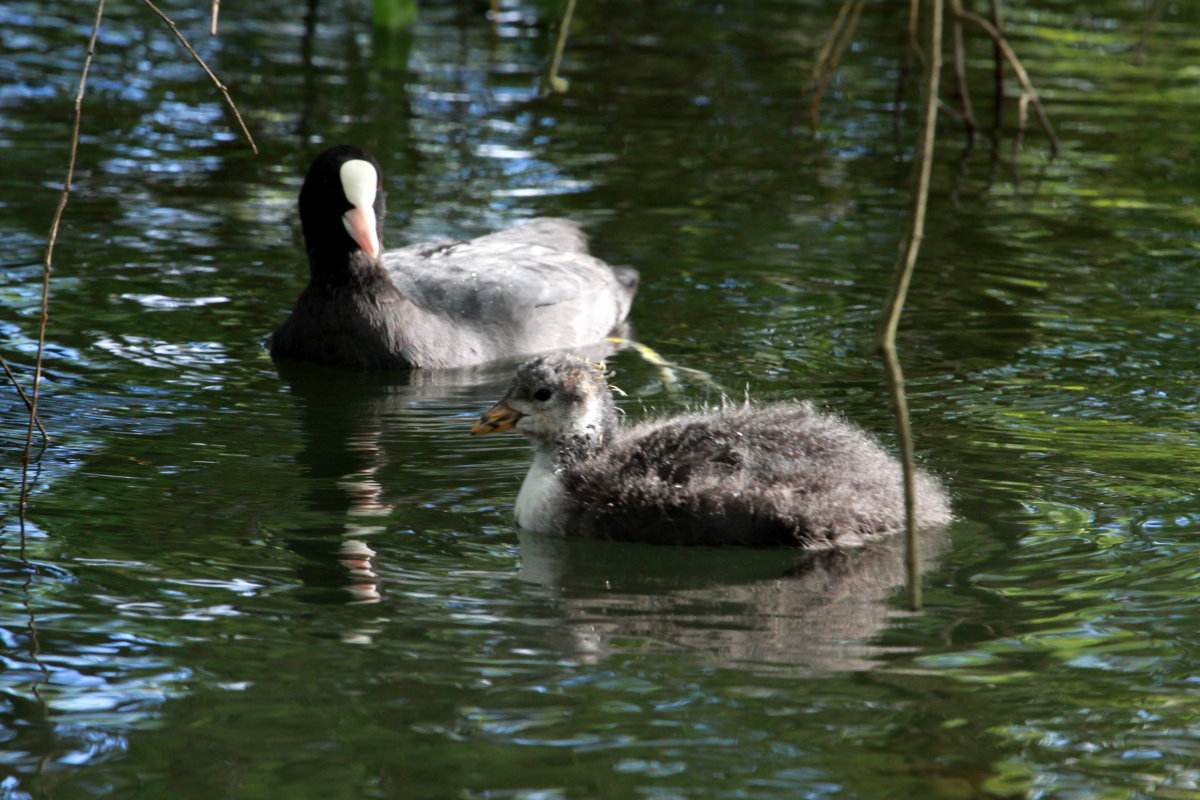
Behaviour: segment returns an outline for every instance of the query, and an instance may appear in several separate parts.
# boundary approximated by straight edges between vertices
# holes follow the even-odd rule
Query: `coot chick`
[[[587,253],[587,239],[575,222],[541,217],[473,240],[422,243],[384,253],[380,234],[385,214],[379,163],[361,148],[343,145],[324,150],[312,163],[299,195],[299,209],[310,268],[310,280],[288,317],[271,336],[270,355],[356,369],[440,368],[473,365],[499,359],[585,345],[601,340],[625,320],[637,288],[638,273],[630,267],[612,267]]]
[[[836,417],[817,411],[809,403],[743,404],[648,421],[623,429],[601,366],[564,353],[533,358],[520,366],[506,396],[473,425],[475,435],[513,429],[531,439],[535,457],[515,502],[516,524],[537,532],[593,538],[684,545],[782,546],[821,549],[863,545],[903,529],[905,514],[901,466],[872,436]],[[918,473],[919,524],[924,528],[948,523],[951,514],[946,494],[934,478]]]

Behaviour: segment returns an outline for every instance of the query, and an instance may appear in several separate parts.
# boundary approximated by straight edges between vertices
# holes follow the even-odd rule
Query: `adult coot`
[[[502,358],[586,345],[602,339],[625,320],[637,288],[638,273],[630,267],[612,267],[588,254],[586,238],[575,222],[541,217],[473,240],[425,243],[383,252],[380,232],[385,211],[378,161],[359,147],[341,145],[325,150],[313,161],[300,192],[299,208],[310,268],[310,279],[290,315],[272,335],[271,356],[360,369],[439,368],[472,365]]]

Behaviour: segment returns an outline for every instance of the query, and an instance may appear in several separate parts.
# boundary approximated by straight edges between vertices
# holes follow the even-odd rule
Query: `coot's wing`
[[[467,242],[448,242],[418,245],[385,253],[384,261],[398,289],[418,307],[421,317],[406,323],[414,351],[432,353],[454,350],[449,357],[488,360],[578,346],[599,341],[626,318],[636,288],[636,272],[624,268],[619,276],[610,266],[586,253],[586,239],[576,225],[566,220],[539,219]]]

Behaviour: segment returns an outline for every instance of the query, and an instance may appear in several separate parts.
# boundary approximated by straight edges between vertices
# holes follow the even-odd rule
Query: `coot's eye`
[[[535,392],[533,396],[535,400],[542,402],[549,400],[552,395],[552,391],[548,388],[543,387]]]

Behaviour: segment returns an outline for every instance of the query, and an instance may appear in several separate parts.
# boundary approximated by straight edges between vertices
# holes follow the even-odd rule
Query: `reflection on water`
[[[785,663],[816,673],[838,670],[868,669],[882,650],[870,642],[900,613],[889,601],[906,580],[901,542],[851,552],[797,553],[788,551],[748,552],[703,548],[667,548],[569,540],[521,531],[519,578],[546,587],[562,614],[575,648],[574,658],[585,664],[600,663],[614,654],[667,649],[695,653],[722,666]],[[944,532],[924,537],[922,572],[929,569],[945,543]]]
[[[379,154],[389,180],[389,244],[475,235],[539,213],[580,219],[604,259],[641,270],[636,336],[685,370],[664,371],[631,348],[610,355],[630,418],[746,392],[762,400],[808,397],[887,437],[891,424],[879,367],[865,352],[893,258],[909,171],[910,111],[894,117],[897,12],[869,3],[811,139],[794,104],[835,9],[825,2],[580,6],[566,58],[567,96],[536,96],[554,10],[505,0],[493,22],[469,4],[426,2],[412,28],[392,34],[371,29],[368,4],[311,2],[225,9],[220,37],[208,37],[206,4],[171,10],[245,111],[264,154],[249,154],[208,80],[140,6],[109,6],[86,107],[79,176],[57,253],[42,412],[55,443],[38,462],[23,536],[13,506],[25,413],[11,390],[0,398],[0,642],[0,796],[7,797],[576,797],[1183,797],[1196,793],[1195,683],[1197,472],[1195,54],[1200,8],[1168,3],[1137,68],[1124,57],[1144,31],[1144,6],[1120,2],[1007,4],[1008,23],[1067,148],[1052,162],[1032,134],[1010,164],[1015,117],[1003,120],[1000,150],[962,151],[954,124],[944,128],[926,241],[901,339],[923,459],[951,485],[961,522],[927,549],[925,612],[907,614],[897,599],[899,559],[884,551],[822,557],[571,542],[515,532],[510,507],[528,460],[519,439],[470,437],[469,423],[503,391],[513,364],[452,374],[366,375],[270,362],[261,346],[305,280],[294,200],[306,163],[323,145],[350,140]],[[8,3],[0,12],[0,351],[27,384],[32,370],[43,240],[65,164],[70,105],[94,3]],[[989,81],[990,44],[968,38],[970,80]]]
[[[386,373],[354,372],[287,360],[275,362],[280,376],[300,403],[300,422],[305,442],[296,459],[310,488],[305,505],[321,514],[322,522],[312,529],[298,530],[297,548],[312,561],[328,563],[306,570],[305,584],[341,588],[359,602],[375,602],[380,598],[369,537],[389,532],[389,519],[397,509],[421,501],[418,481],[380,483],[390,458],[383,438],[390,425],[411,432],[444,435],[447,407],[472,416],[490,405],[510,382],[519,359],[463,368]],[[608,358],[619,349],[617,342],[601,342],[571,351],[594,361]],[[427,465],[401,451],[395,467],[415,473],[427,469]],[[343,516],[342,522],[331,525],[326,520]],[[341,569],[327,569],[335,560]],[[460,436],[469,427],[464,420]]]

